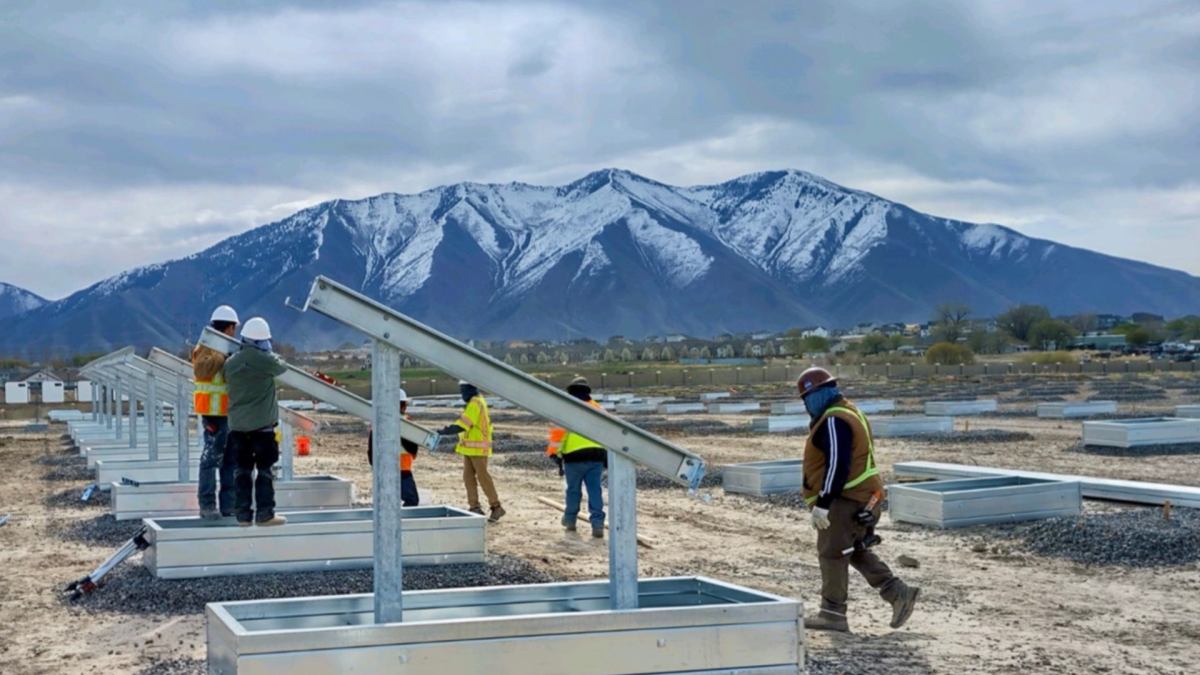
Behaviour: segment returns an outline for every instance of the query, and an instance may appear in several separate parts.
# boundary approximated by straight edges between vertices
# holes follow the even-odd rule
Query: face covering
[[[243,338],[244,343],[266,352],[272,352],[272,345],[271,340],[255,340],[247,338]]]
[[[478,389],[471,385],[460,386],[460,394],[464,402],[468,402],[478,394]]]
[[[840,392],[836,386],[825,386],[812,391],[802,399],[808,414],[814,419],[820,417],[836,398],[840,396]]]
[[[591,401],[590,391],[591,393],[590,387],[579,385],[572,385],[567,388],[568,393],[578,399],[584,401]]]

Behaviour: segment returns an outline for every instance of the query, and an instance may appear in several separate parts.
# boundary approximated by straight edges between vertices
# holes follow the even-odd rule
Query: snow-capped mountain
[[[0,320],[33,310],[47,303],[46,299],[25,289],[0,281]]]
[[[357,201],[333,200],[226,240],[191,257],[126,272],[20,317],[0,338],[0,351],[18,351],[33,343],[57,350],[105,349],[128,344],[174,345],[193,338],[213,306],[229,302],[245,317],[258,314],[270,319],[280,340],[313,349],[359,338],[331,321],[286,309],[284,298],[303,298],[314,275],[325,274],[453,335],[474,338],[560,338],[683,333],[700,335],[819,324],[842,326],[865,320],[916,321],[928,319],[935,304],[951,300],[968,302],[978,315],[991,315],[1022,301],[1046,304],[1056,313],[1149,311],[1169,315],[1200,311],[1200,277],[1027,237],[1007,228],[932,217],[868,193],[849,189],[800,171],[759,172],[716,185],[680,188],[608,168],[563,186],[462,183],[410,195],[386,194]]]

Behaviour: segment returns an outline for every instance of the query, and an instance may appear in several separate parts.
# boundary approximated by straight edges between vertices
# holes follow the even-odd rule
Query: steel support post
[[[103,391],[103,415],[105,427],[107,429],[111,429],[112,425],[111,408],[111,402],[110,400],[112,393],[107,380],[106,380],[102,387]]]
[[[402,622],[402,600],[401,497],[399,464],[401,416],[399,411],[401,372],[401,355],[398,348],[376,339],[373,343],[372,360],[373,427],[375,456],[373,476],[374,564],[374,616],[376,624]]]
[[[97,384],[93,379],[89,385],[91,388],[91,418],[93,422],[98,422],[99,418],[99,402],[97,394]],[[77,389],[77,399],[78,397],[78,387]]]
[[[115,395],[115,438],[120,439],[123,434],[123,410],[124,382],[121,376],[117,375],[116,380]]]
[[[610,450],[608,454],[609,520],[609,565],[610,597],[613,610],[637,609],[638,605],[638,570],[636,524],[636,465],[624,455]]]
[[[292,425],[285,421],[281,420],[280,470],[281,474],[280,479],[284,481],[293,481],[294,471],[295,437],[295,431]]]
[[[178,482],[189,482],[190,475],[189,458],[189,404],[186,394],[183,377],[177,377],[176,381],[175,424],[178,437],[178,462],[179,466],[178,477]]]
[[[138,400],[137,396],[131,394],[130,399],[129,439],[129,447],[134,449],[137,445],[137,428],[138,406]]]
[[[159,413],[159,404],[157,398],[157,378],[150,377],[147,381],[146,413],[148,445],[148,459],[153,462],[158,460],[158,430],[160,422]]]

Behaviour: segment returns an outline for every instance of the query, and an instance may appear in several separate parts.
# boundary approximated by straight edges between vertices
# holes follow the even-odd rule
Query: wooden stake
[[[1163,517],[1164,521],[1169,521],[1170,519],[1172,504],[1169,500],[1164,500],[1163,507]]]
[[[538,496],[536,499],[540,502],[557,510],[565,513],[565,507],[564,505],[546,497]],[[652,541],[640,535],[637,535],[637,540],[638,544],[648,549],[653,549],[654,545]],[[608,528],[607,521],[605,525],[606,531]]]

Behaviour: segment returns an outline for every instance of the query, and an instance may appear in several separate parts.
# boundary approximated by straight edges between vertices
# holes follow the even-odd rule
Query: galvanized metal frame
[[[977,399],[975,400],[947,401],[927,401],[924,405],[925,414],[931,416],[940,416],[971,415],[996,411],[998,407],[997,399]]]
[[[878,438],[899,437],[935,433],[953,433],[954,425],[953,418],[946,416],[912,416],[881,416],[869,419],[873,436]]]
[[[804,665],[800,604],[794,600],[702,577],[642,579],[637,588],[640,610],[614,613],[608,609],[607,587],[602,581],[406,592],[405,597],[410,618],[402,624],[374,624],[373,595],[359,595],[210,604],[206,607],[210,673],[251,675],[397,671],[461,673],[488,672],[545,675],[584,671],[595,674],[642,673],[796,675]]]
[[[1116,401],[1093,401],[1079,400],[1075,401],[1045,402],[1037,404],[1036,411],[1037,416],[1042,418],[1063,419],[1068,418],[1085,417],[1093,415],[1114,414],[1118,411],[1118,405]]]
[[[1149,445],[1162,445],[1192,443],[1200,443],[1200,419],[1176,418],[1162,418],[1097,421],[1083,421],[1082,426],[1082,439],[1084,444],[1126,448],[1132,448]]]
[[[723,488],[727,493],[746,494],[757,496],[764,496],[787,493],[798,493],[803,487],[802,459],[783,459],[737,464],[726,466],[722,473]]]
[[[1015,476],[997,476],[993,477],[960,479],[903,485],[894,484],[888,487],[889,515],[893,520],[944,528],[952,528],[986,524],[1008,523],[1047,518],[1080,515],[1082,508],[1081,487],[1079,481],[1063,481]]]
[[[895,463],[893,473],[897,478],[920,479],[942,479],[999,476],[1016,476],[1046,480],[1073,481],[1080,483],[1083,498],[1157,505],[1169,501],[1176,506],[1200,508],[1200,487],[1082,476],[957,464],[921,461]]]

